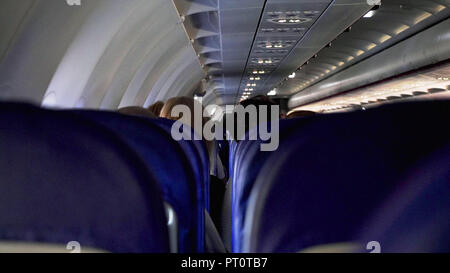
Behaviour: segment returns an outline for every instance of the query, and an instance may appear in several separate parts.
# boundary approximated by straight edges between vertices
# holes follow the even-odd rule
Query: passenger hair
[[[263,95],[260,95],[244,100],[239,103],[245,108],[249,106],[255,106],[257,115],[258,122],[260,119],[260,106],[267,106],[268,111],[266,119],[268,122],[272,122],[271,112],[271,108],[278,105],[277,103],[267,96]],[[248,116],[244,116],[244,120],[238,120],[238,116],[237,116],[236,112],[233,112],[234,126],[234,132],[233,139],[237,141],[242,136],[238,136],[237,131],[237,125],[239,122],[243,122],[245,127],[245,133],[249,132],[252,128]]]
[[[204,109],[202,104],[193,98],[182,96],[184,97],[175,97],[170,99],[166,102],[162,108],[160,115],[160,117],[169,119],[176,120],[180,119],[182,117],[173,117],[172,114],[172,110],[175,106],[180,105],[184,105],[186,106],[190,109],[191,113],[191,122],[190,126],[193,127],[194,123],[194,109],[196,104],[201,110],[203,114]],[[204,125],[205,121],[203,118],[203,123]]]
[[[131,107],[127,107],[121,108],[117,111],[122,114],[131,116],[144,117],[154,119],[158,117],[155,115],[149,110],[142,107],[134,106],[129,106]]]
[[[239,102],[242,106],[246,107],[249,105],[253,105],[257,107],[261,105],[266,105],[268,106],[277,105],[277,103],[267,96],[261,95],[259,95],[243,101]]]
[[[295,111],[288,113],[287,118],[288,119],[303,117],[313,116],[317,114],[316,112],[304,110],[298,110],[300,111]]]
[[[149,105],[148,110],[152,112],[155,116],[159,117],[163,107],[164,107],[164,102],[160,101],[158,101],[156,102],[150,106]]]

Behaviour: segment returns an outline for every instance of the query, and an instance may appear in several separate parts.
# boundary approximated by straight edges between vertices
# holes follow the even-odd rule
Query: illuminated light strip
[[[437,10],[436,8],[437,12],[441,12],[443,10],[447,8],[446,6],[442,5],[438,5]]]
[[[375,43],[371,43],[367,48],[367,50],[370,50],[376,47],[377,45]]]
[[[358,50],[356,53],[357,56],[359,56],[365,53],[366,52],[362,50]]]
[[[397,35],[405,31],[410,28],[409,26],[405,25],[404,25],[400,27],[395,31],[396,36]]]
[[[270,91],[266,94],[269,96],[275,96],[277,93],[276,89],[274,89]]]
[[[415,24],[417,24],[432,16],[433,14],[426,12],[425,11],[422,15],[417,18],[416,17]]]
[[[382,36],[379,41],[381,42],[379,43],[383,43],[391,39],[392,37],[392,36],[385,34],[384,36],[383,34],[383,38]]]
[[[362,17],[366,18],[370,18],[374,16],[376,12],[377,11],[372,10],[370,11]]]

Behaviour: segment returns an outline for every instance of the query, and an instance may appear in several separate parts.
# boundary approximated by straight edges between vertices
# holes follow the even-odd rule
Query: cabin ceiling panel
[[[151,88],[148,98],[142,98],[145,100],[138,102],[144,104],[146,100],[152,102],[160,100],[165,100],[169,98],[171,93],[178,93],[179,90],[170,90],[164,87],[170,85],[180,77],[189,78],[189,74],[200,74],[200,80],[202,76],[200,67],[198,65],[198,61],[195,55],[192,54],[192,48],[187,44],[178,49],[176,55],[164,56],[171,62],[160,63],[150,72],[143,86],[143,90]],[[192,64],[197,65],[196,69],[190,71],[183,68]],[[186,95],[192,90],[185,90]],[[193,73],[193,71],[197,71],[197,73]],[[161,61],[165,61],[162,58]]]
[[[99,108],[103,100],[109,101],[102,106],[111,109],[117,108],[132,78],[139,66],[145,58],[142,56],[148,56],[154,49],[161,40],[167,39],[167,33],[172,30],[170,18],[159,14],[169,14],[172,6],[164,4],[162,0],[158,0],[149,5],[142,6],[133,16],[136,20],[130,20],[125,23],[113,38],[101,57],[92,73],[80,99],[86,103],[78,103],[84,107],[91,108]]]
[[[75,37],[60,63],[47,90],[47,93],[56,93],[56,104],[52,106],[68,108],[77,106],[84,107],[79,100],[89,79],[100,59],[111,44],[123,25],[135,20],[134,15],[145,5],[145,1],[139,0],[132,0],[132,2],[114,1],[106,1],[100,0],[97,8],[92,11],[90,16],[85,21],[82,27]],[[122,46],[126,46],[129,41],[122,41]]]
[[[170,75],[171,71],[165,69],[177,70],[173,62],[180,63],[177,54],[180,49],[187,48],[183,58],[191,62],[190,69],[179,72],[179,76],[187,78],[196,83],[185,83],[187,88],[199,83],[204,76],[201,65],[186,32],[179,14],[172,1],[160,0],[98,0],[82,1],[82,6],[69,6],[65,1],[59,0],[33,1],[16,1],[4,0],[1,13],[11,14],[1,19],[9,21],[7,25],[0,33],[0,52],[2,57],[0,67],[0,98],[33,101],[47,106],[64,107],[102,108],[113,109],[121,105],[145,104],[151,90],[165,97],[159,90],[154,89],[151,83],[156,83],[149,74],[143,73],[144,67],[149,67],[148,60],[161,65],[149,71],[159,75]],[[188,7],[187,13],[194,15],[206,8],[213,11],[214,1],[204,1],[199,5]],[[180,88],[175,93],[186,94],[192,91],[184,89],[178,80],[172,84]],[[207,64],[212,65],[217,56],[209,54]],[[167,76],[158,80],[164,81],[175,78]],[[204,51],[213,52],[209,48],[205,47]]]
[[[219,1],[220,30],[222,41],[222,75],[224,83],[224,88],[220,94],[226,96],[225,100],[234,104],[241,98],[267,92],[270,87],[278,83],[276,79],[285,76],[287,68],[299,59],[288,59],[289,54],[298,46],[300,41],[308,32],[326,13],[331,5],[340,6],[349,6],[351,12],[355,10],[350,7],[364,5],[364,12],[372,7],[364,0],[263,0],[246,1]],[[328,42],[335,38],[333,31],[323,33],[317,32],[314,35],[328,41],[307,46],[313,47],[303,54],[308,55],[312,51],[317,52]],[[365,14],[357,9],[357,18]],[[344,23],[336,24],[345,31]],[[253,82],[255,72],[259,82]],[[248,88],[249,83],[253,88]],[[234,100],[229,99],[234,96]]]
[[[36,2],[32,0],[25,0],[21,1],[13,0],[3,0],[1,4],[3,6],[0,10],[0,62],[2,61],[9,47],[13,44],[16,37],[16,33],[24,22],[27,16],[32,10]]]
[[[157,61],[165,54],[168,49],[163,45],[167,44],[172,45],[178,45],[177,42],[180,38],[183,31],[179,30],[179,35],[172,35],[178,29],[177,25],[172,25],[163,29],[165,21],[162,21],[162,25],[154,24],[151,27],[135,46],[128,54],[126,58],[120,65],[102,101],[101,108],[117,108],[122,100],[124,94],[130,87],[130,85],[134,85],[136,89],[140,89],[142,86],[151,69],[156,65]],[[162,40],[164,44],[161,46]]]
[[[19,24],[14,20],[9,20],[7,15],[7,22],[1,26],[0,41],[4,44],[9,44],[3,54],[0,65],[0,99],[9,100],[22,100],[40,104],[53,76],[71,43],[84,24],[84,22],[98,6],[99,2],[95,1],[89,1],[81,8],[70,8],[64,1],[52,0],[41,1],[17,0],[11,1],[1,1],[2,14],[15,14],[22,17]],[[19,12],[26,3],[30,3],[30,10]],[[56,99],[56,93],[49,97]]]
[[[257,30],[259,21],[265,2],[264,0],[244,1],[233,1],[220,1],[219,5],[221,25],[222,45],[223,68],[224,86],[223,94],[236,94],[238,90],[242,75],[244,72],[249,53],[252,47],[254,37]],[[229,101],[226,97],[224,100]]]
[[[237,100],[260,94],[266,94],[281,81],[297,69],[299,65],[313,56],[359,18],[372,8],[365,0],[350,0],[298,1],[272,1],[268,0],[251,54],[248,60],[245,77],[242,78]],[[259,81],[251,80],[255,78]]]

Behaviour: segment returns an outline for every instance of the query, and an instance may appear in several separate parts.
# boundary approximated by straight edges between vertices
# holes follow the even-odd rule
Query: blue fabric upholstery
[[[178,142],[187,156],[191,164],[192,169],[196,178],[196,181],[201,181],[202,183],[201,189],[204,195],[205,208],[209,211],[210,198],[209,194],[210,180],[209,169],[210,171],[209,162],[209,157],[206,145],[203,141],[199,140],[182,140]],[[151,120],[151,121],[165,130],[166,132],[171,133],[172,126],[175,121],[170,120],[162,118]],[[193,135],[194,131],[192,130],[191,134]]]
[[[363,233],[370,229],[368,223],[369,215],[373,214],[390,195],[404,183],[403,174],[425,157],[449,144],[450,138],[448,131],[442,129],[449,122],[450,102],[438,102],[405,103],[386,106],[370,110],[350,113],[329,115],[320,117],[298,129],[288,137],[281,140],[280,149],[271,155],[262,168],[251,194],[246,214],[245,228],[244,251],[255,252],[295,252],[312,246],[358,240]]]
[[[171,138],[170,132],[168,132],[160,126],[155,124],[155,120],[145,118],[123,115],[111,112],[95,111],[72,111],[78,115],[82,116],[98,123],[106,127],[123,138],[123,140],[139,154],[146,164],[150,172],[156,177],[161,189],[164,200],[172,206],[177,214],[179,227],[178,228],[179,235],[178,250],[181,253],[203,252],[204,248],[204,212],[205,206],[203,186],[203,181],[197,180],[193,172],[193,169],[187,156],[181,146]]]
[[[229,172],[230,177],[233,177],[234,173],[234,164],[235,160],[234,160],[237,144],[237,142],[233,140],[229,140],[229,160],[228,164]]]
[[[450,252],[450,145],[449,145],[410,169],[404,177],[405,183],[400,191],[393,193],[370,221],[371,230],[361,238],[363,242],[379,241],[382,253],[432,253],[439,252],[446,253]]]
[[[233,158],[234,164],[232,164],[234,172],[232,181],[233,185],[232,196],[232,246],[233,252],[238,253],[242,251],[243,231],[244,231],[245,215],[251,191],[258,175],[261,171],[265,162],[272,154],[272,152],[261,151],[260,146],[263,142],[259,140],[255,141],[245,140],[236,144],[235,149],[235,154]],[[280,135],[281,139],[286,138],[295,128],[299,128],[305,124],[314,120],[314,118],[299,118],[301,119],[283,120],[280,124]]]
[[[121,138],[96,124],[68,112],[43,110],[30,105],[9,103],[0,103],[0,215],[0,241],[66,244],[70,241],[78,241],[82,247],[92,247],[113,252],[168,252],[169,248],[166,218],[160,192],[154,177],[148,171],[143,161]]]

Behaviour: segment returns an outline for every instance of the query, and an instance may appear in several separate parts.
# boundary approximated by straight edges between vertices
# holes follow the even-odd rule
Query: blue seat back
[[[202,185],[200,189],[203,192],[205,205],[206,210],[209,211],[209,191],[210,182],[209,169],[210,171],[209,163],[210,165],[208,153],[205,143],[201,140],[181,140],[177,141],[187,156],[191,164],[191,167],[193,171],[197,181],[201,181]],[[162,118],[151,120],[151,121],[165,130],[166,132],[171,133],[172,127],[175,121]],[[194,132],[192,129],[191,134],[193,137]]]
[[[393,193],[369,221],[370,231],[363,235],[361,239],[363,242],[376,241],[380,244],[382,253],[448,253],[450,249],[450,171],[449,163],[450,159],[450,145],[449,145],[413,167],[408,171],[404,178],[405,183],[401,190]]]
[[[273,152],[261,151],[260,147],[264,142],[260,140],[250,141],[252,140],[243,140],[236,144],[235,153],[233,160],[233,173],[232,208],[232,246],[233,252],[238,253],[242,251],[242,246],[245,218],[246,211],[250,194],[257,177],[263,167],[265,162],[272,154]],[[280,121],[280,138],[283,139],[287,137],[293,130],[313,120],[313,118],[298,118],[300,119],[284,120]]]
[[[450,139],[449,133],[442,130],[442,126],[449,123],[449,102],[425,102],[390,105],[366,111],[323,116],[303,126],[282,141],[279,150],[270,156],[264,165],[252,190],[246,214],[244,246],[244,251],[255,252],[294,252],[318,245],[356,241],[362,233],[370,228],[367,224],[368,216],[375,212],[385,199],[402,184],[402,177],[407,170],[423,158],[447,145]]]
[[[178,249],[179,253],[203,252],[204,244],[204,197],[202,181],[197,181],[190,165],[190,162],[180,145],[170,137],[172,136],[159,126],[155,124],[153,120],[145,118],[124,115],[112,112],[98,111],[71,111],[71,112],[95,122],[107,128],[119,136],[140,155],[149,170],[157,180],[162,192],[163,199],[172,206],[177,215],[178,221]]]
[[[96,124],[67,112],[43,110],[30,105],[10,103],[0,103],[0,213],[0,241],[37,243],[65,245],[71,241],[78,241],[82,247],[89,247],[114,252],[169,252],[169,247],[167,226],[163,203],[155,178],[149,173],[142,160],[121,138]]]

